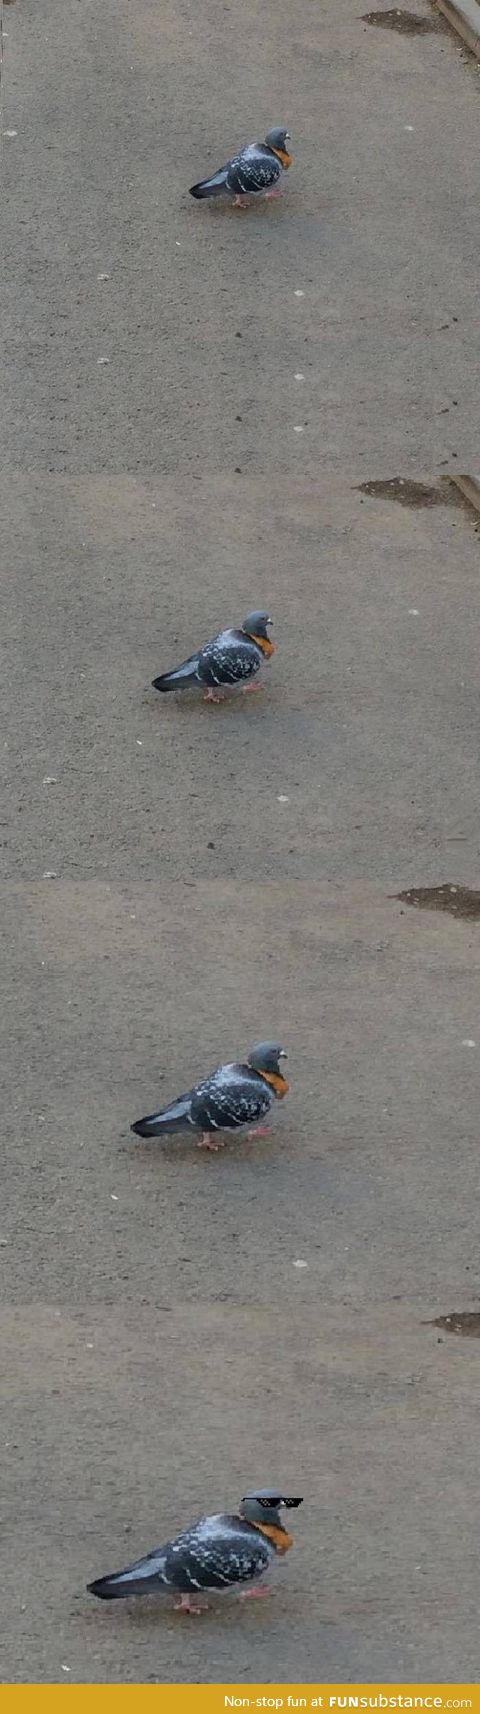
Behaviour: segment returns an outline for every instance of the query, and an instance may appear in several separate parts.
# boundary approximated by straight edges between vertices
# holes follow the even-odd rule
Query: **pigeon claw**
[[[216,1152],[225,1145],[225,1139],[220,1139],[216,1133],[204,1132],[197,1142],[196,1147],[202,1148]]]

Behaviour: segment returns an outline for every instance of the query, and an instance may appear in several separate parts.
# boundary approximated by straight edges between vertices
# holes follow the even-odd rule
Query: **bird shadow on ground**
[[[198,1147],[192,1137],[187,1136],[183,1139],[168,1137],[152,1138],[150,1143],[132,1145],[135,1149],[135,1159],[138,1163],[151,1164],[153,1151],[163,1154],[166,1161],[170,1165],[174,1157],[184,1162],[190,1157],[194,1165],[218,1164],[221,1157],[226,1162],[241,1154],[242,1158],[249,1159],[252,1154],[258,1154],[258,1149],[268,1150],[270,1156],[279,1152],[275,1145],[281,1141],[279,1130],[272,1138],[252,1138],[229,1135],[216,1151]],[[130,1149],[128,1139],[124,1135],[120,1152],[130,1157]]]
[[[270,214],[284,212],[288,207],[286,199],[278,197],[274,199],[261,198],[257,201],[251,201],[245,206],[237,207],[227,200],[213,199],[208,208],[208,214],[213,218],[222,220],[228,218],[235,218],[239,220],[246,215]],[[187,204],[188,212],[193,215],[195,211]],[[199,210],[196,217],[200,217]],[[206,213],[203,209],[203,218]]]
[[[134,1598],[120,1602],[112,1602],[109,1607],[110,1621],[105,1613],[101,1614],[87,1609],[85,1613],[85,1622],[97,1625],[100,1621],[113,1623],[114,1611],[118,1622],[120,1607],[122,1626],[136,1630],[149,1630],[161,1622],[169,1626],[184,1625],[196,1618],[204,1623],[218,1622],[220,1617],[223,1625],[228,1616],[237,1626],[240,1616],[249,1614],[264,1623],[264,1608],[269,1603],[262,1601],[242,1600],[235,1589],[209,1597],[209,1606],[197,1614],[187,1614],[174,1608],[171,1594],[159,1591],[158,1595],[143,1596],[139,1602]]]
[[[245,715],[256,709],[259,713],[265,706],[265,694],[245,695],[234,691],[226,694],[218,703],[208,703],[196,690],[189,692],[171,693],[169,699],[170,708],[184,717],[189,715],[211,719],[237,715],[241,710]],[[161,706],[157,697],[157,705],[148,693],[142,698],[142,706],[151,709],[158,705],[160,710]]]

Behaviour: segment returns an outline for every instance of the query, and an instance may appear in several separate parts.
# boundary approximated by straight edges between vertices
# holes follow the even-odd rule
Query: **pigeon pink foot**
[[[251,1589],[246,1590],[241,1592],[240,1598],[243,1600],[269,1597],[270,1591],[267,1587],[256,1586]]]
[[[225,1146],[225,1139],[221,1139],[217,1133],[204,1132],[201,1137],[197,1141],[196,1147],[214,1151],[218,1151],[221,1147]]]
[[[218,703],[223,702],[223,693],[219,693],[211,688],[205,692],[203,700],[207,702]]]
[[[266,1136],[271,1134],[273,1127],[267,1126],[259,1126],[249,1130],[247,1134],[248,1138],[254,1138],[260,1136]]]
[[[232,206],[235,207],[244,209],[249,207],[249,202],[248,198],[239,195],[234,198]]]

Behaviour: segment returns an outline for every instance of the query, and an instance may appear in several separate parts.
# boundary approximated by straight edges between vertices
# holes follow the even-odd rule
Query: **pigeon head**
[[[281,1076],[279,1060],[287,1058],[287,1053],[280,1045],[273,1042],[263,1042],[252,1049],[249,1055],[248,1064],[256,1071],[276,1076]]]
[[[265,139],[266,145],[270,148],[275,151],[279,150],[286,153],[286,143],[290,140],[289,131],[282,127],[278,127],[270,130]]]
[[[241,629],[243,633],[250,637],[259,637],[268,641],[268,627],[272,625],[272,621],[267,612],[261,611],[256,611],[249,614],[242,624]]]
[[[295,1498],[284,1496],[278,1488],[272,1488],[258,1491],[242,1500],[239,1510],[240,1515],[249,1522],[256,1524],[268,1524],[280,1530],[284,1527],[280,1518],[280,1507],[297,1508],[302,1502],[302,1498]]]

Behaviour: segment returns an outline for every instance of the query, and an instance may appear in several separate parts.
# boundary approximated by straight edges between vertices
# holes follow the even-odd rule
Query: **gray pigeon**
[[[124,1570],[97,1579],[88,1586],[89,1592],[106,1600],[170,1590],[178,1596],[175,1605],[179,1610],[192,1613],[201,1611],[209,1605],[202,1597],[208,1592],[223,1592],[240,1584],[250,1585],[242,1592],[244,1597],[267,1594],[267,1589],[256,1586],[279,1554],[283,1556],[294,1543],[280,1520],[280,1507],[297,1508],[303,1499],[282,1496],[277,1489],[260,1490],[243,1499],[236,1515],[218,1514],[205,1517],[173,1539]]]
[[[280,1061],[288,1056],[278,1044],[267,1042],[258,1045],[252,1050],[245,1064],[234,1063],[221,1066],[191,1090],[160,1111],[140,1119],[131,1126],[132,1132],[145,1139],[192,1130],[196,1133],[197,1146],[216,1151],[224,1145],[226,1139],[219,1136],[219,1130],[234,1131],[247,1127],[249,1135],[267,1135],[270,1127],[261,1127],[259,1121],[267,1114],[275,1099],[283,1099],[290,1088],[280,1069]]]
[[[246,690],[259,688],[251,680],[257,677],[265,663],[274,654],[274,647],[267,633],[272,622],[268,614],[262,611],[256,611],[248,615],[238,630],[228,629],[215,636],[196,653],[178,666],[153,680],[153,687],[161,692],[178,691],[183,689],[204,688],[205,700],[217,702],[221,700],[221,690],[241,685]]]
[[[195,199],[223,196],[231,197],[236,207],[248,207],[248,197],[263,195],[269,198],[279,194],[277,184],[283,171],[288,169],[292,163],[292,158],[285,147],[289,139],[289,133],[285,128],[277,127],[268,132],[264,143],[257,142],[249,144],[214,174],[191,187],[190,193]]]

